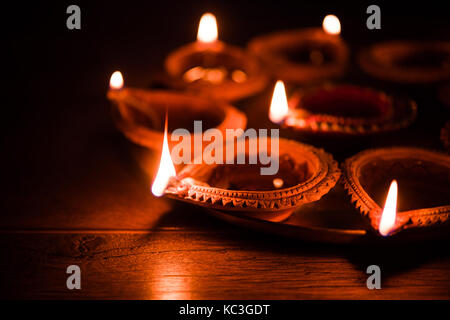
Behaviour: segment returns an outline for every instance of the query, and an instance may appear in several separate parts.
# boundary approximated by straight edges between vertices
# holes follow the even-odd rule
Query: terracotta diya
[[[194,133],[193,125],[195,120],[202,120],[202,130],[210,128],[216,128],[223,132],[227,129],[245,129],[247,120],[246,116],[228,103],[207,98],[165,90],[151,90],[123,87],[123,79],[121,74],[116,72],[111,78],[110,84],[111,88],[107,95],[109,100],[113,102],[113,115],[117,127],[127,138],[136,144],[154,150],[160,150],[163,144],[164,128],[164,120],[167,110],[170,114],[169,133],[174,129],[182,128]],[[195,140],[195,134],[193,133],[191,138]]]
[[[364,71],[373,76],[380,79],[402,83],[430,83],[450,79],[450,42],[446,41],[423,42],[411,41],[391,41],[373,45],[361,52],[358,59],[360,66]]]
[[[200,164],[186,165],[178,175],[170,180],[165,192],[166,196],[201,206],[219,213],[226,213],[234,215],[264,219],[275,222],[285,220],[297,209],[303,205],[318,200],[334,187],[340,176],[340,171],[337,164],[330,155],[320,149],[289,140],[279,139],[279,169],[276,175],[260,175],[261,164],[214,164],[210,165]],[[246,148],[245,155],[250,157],[252,149]]]
[[[343,166],[344,183],[352,201],[363,215],[369,219],[372,227],[382,233],[392,235],[402,230],[409,229],[416,235],[420,237],[427,235],[436,236],[436,229],[442,230],[450,226],[450,156],[443,154],[418,148],[401,147],[366,150],[346,160]],[[394,210],[389,228],[382,231],[383,219],[388,207]],[[398,203],[396,195],[392,197],[391,190],[398,191]],[[384,211],[381,207],[386,196],[386,202]],[[394,178],[398,183],[392,183],[390,189],[389,185]],[[386,193],[389,188],[389,192],[387,198]],[[398,207],[398,214],[395,208]]]
[[[232,101],[237,100],[251,96],[263,90],[268,82],[268,77],[261,67],[258,59],[240,48],[229,45],[217,40],[217,26],[215,17],[207,12],[201,19],[198,32],[197,41],[184,46],[174,51],[166,58],[165,67],[170,78],[169,85],[178,89],[185,89],[192,92],[217,99]]]
[[[339,35],[341,28],[338,18],[332,15],[327,15],[323,22],[323,29],[314,28],[276,32],[271,34],[260,36],[250,41],[248,48],[264,62],[275,78],[288,82],[301,84],[320,81],[326,79],[334,78],[342,76],[346,69],[349,59],[349,51],[347,45]]]
[[[299,89],[292,94],[289,100],[289,108],[284,108],[284,114],[278,117],[279,121],[275,121],[286,127],[294,129],[301,132],[326,135],[339,135],[344,136],[365,135],[395,130],[406,127],[413,122],[417,114],[417,107],[414,101],[387,95],[383,92],[368,88],[354,85],[325,85],[321,86],[303,89]],[[280,112],[273,103],[270,110],[270,117]]]

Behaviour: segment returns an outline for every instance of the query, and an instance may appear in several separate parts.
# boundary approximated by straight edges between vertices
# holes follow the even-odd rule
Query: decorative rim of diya
[[[450,121],[448,121],[441,130],[441,140],[443,143],[443,144],[447,151],[450,151]]]
[[[450,78],[450,41],[431,41],[427,42],[411,41],[389,41],[372,45],[372,46],[361,51],[358,58],[359,65],[365,72],[379,79],[402,83],[429,83],[441,81]],[[440,66],[402,66],[398,61],[420,51],[430,51],[439,52],[447,55],[447,60]]]
[[[229,45],[217,40],[213,43],[204,43],[194,42],[181,47],[169,54],[165,61],[165,67],[166,71],[170,77],[169,85],[178,89],[183,89],[216,99],[230,101],[234,101],[252,96],[264,90],[269,81],[269,77],[264,71],[258,59],[241,48]],[[201,54],[219,55],[218,54],[226,55],[228,60],[234,61],[239,69],[245,73],[245,80],[238,82],[227,80],[218,84],[210,83],[203,81],[188,83],[183,78],[183,74],[190,68],[196,67],[192,62],[193,58]]]
[[[190,106],[196,109],[210,113],[214,110],[215,114],[221,113],[221,122],[215,127],[224,133],[226,129],[245,129],[247,121],[245,114],[226,102],[188,94],[164,90],[147,90],[127,87],[120,90],[108,90],[108,98],[114,102],[113,116],[117,127],[124,135],[128,139],[137,144],[152,149],[157,150],[161,150],[164,133],[163,119],[157,115],[152,107],[158,104],[168,109],[171,118],[177,115],[171,112],[175,105],[183,108]],[[137,111],[149,119],[152,124],[152,128],[136,121],[133,111]],[[189,112],[189,109],[184,109],[179,112]]]
[[[326,84],[326,85],[304,89],[300,89],[296,90],[289,100],[289,112],[283,124],[298,131],[311,132],[325,134],[354,135],[364,135],[396,130],[409,126],[415,119],[417,115],[417,105],[413,100],[403,99],[388,95],[384,92],[369,88],[355,85],[334,85]],[[350,116],[340,116],[335,114],[339,111],[337,107],[329,113],[325,111],[319,112],[315,112],[310,109],[302,107],[307,104],[321,103],[323,108],[331,108],[340,98],[348,101],[353,101],[359,105],[352,108],[356,111],[361,111],[361,105],[365,105],[369,107],[378,114],[374,116],[360,117]],[[344,107],[349,107],[349,105],[344,105]]]
[[[344,186],[351,198],[351,202],[355,204],[356,208],[360,211],[362,215],[369,218],[371,226],[377,230],[381,219],[382,209],[367,192],[360,181],[361,173],[365,165],[378,162],[381,160],[395,160],[396,165],[401,162],[406,160],[410,161],[415,160],[414,166],[420,166],[425,162],[443,167],[447,167],[450,173],[450,156],[440,153],[419,148],[409,147],[391,147],[389,148],[384,148],[365,150],[345,160],[342,166],[343,177],[342,182]],[[450,218],[450,205],[440,206],[403,211],[397,213],[395,233],[403,229],[431,226],[448,223]],[[403,162],[403,166],[407,166]]]
[[[323,30],[316,28],[310,28],[306,29],[290,30],[276,32],[254,38],[248,43],[248,48],[264,62],[274,75],[278,79],[293,83],[304,83],[339,77],[345,73],[349,60],[349,50],[347,46],[340,36],[327,34]],[[321,65],[316,65],[309,63],[305,63],[293,62],[282,55],[283,51],[294,48],[300,48],[309,44],[309,43],[324,44],[328,45],[332,51],[332,61]]]
[[[338,164],[331,155],[320,149],[290,140],[279,138],[280,158],[285,154],[289,154],[294,161],[299,158],[308,162],[309,169],[313,170],[311,175],[307,180],[300,182],[293,186],[285,188],[261,191],[233,190],[210,186],[206,183],[189,178],[204,170],[211,171],[218,165],[188,165],[173,179],[169,183],[166,193],[170,197],[174,198],[216,210],[225,211],[238,211],[244,213],[253,213],[257,217],[269,213],[274,214],[268,218],[274,221],[283,220],[292,213],[294,209],[304,204],[318,200],[334,187],[340,176],[340,170]]]

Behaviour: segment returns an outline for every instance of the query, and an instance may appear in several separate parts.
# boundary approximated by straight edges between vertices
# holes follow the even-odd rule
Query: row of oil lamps
[[[349,50],[340,35],[341,26],[337,17],[328,14],[323,21],[323,30],[315,28],[275,33],[253,39],[246,50],[228,45],[218,40],[217,24],[214,15],[207,13],[201,19],[196,42],[184,46],[170,54],[166,60],[167,85],[177,90],[148,90],[124,87],[123,76],[117,71],[111,76],[108,97],[114,104],[114,118],[117,126],[132,142],[150,149],[161,151],[160,165],[151,189],[156,196],[165,195],[219,212],[278,222],[285,220],[302,205],[319,199],[330,191],[340,178],[360,212],[369,218],[370,225],[383,236],[394,234],[403,229],[435,228],[443,230],[448,226],[449,216],[450,157],[446,154],[417,148],[387,148],[364,151],[346,160],[340,169],[330,154],[320,149],[291,140],[280,139],[280,172],[269,178],[258,175],[250,166],[244,167],[197,164],[187,165],[177,174],[169,152],[171,145],[167,138],[168,122],[162,123],[167,107],[170,111],[170,122],[174,129],[199,119],[223,132],[227,129],[245,129],[247,120],[245,114],[232,106],[230,102],[250,97],[264,90],[271,79],[277,78],[268,115],[273,123],[305,133],[326,137],[339,136],[350,138],[392,131],[409,126],[417,116],[417,107],[414,101],[387,95],[379,91],[354,85],[323,85],[323,80],[343,76],[349,60]],[[362,52],[359,58],[360,66],[368,73],[384,80],[420,84],[450,79],[450,42],[435,42],[427,44],[391,42],[376,45]],[[383,210],[374,199],[374,194],[380,193],[380,186],[398,176],[403,181],[416,180],[436,185],[442,194],[433,198],[426,194],[416,207],[404,205],[407,210],[397,213],[397,181],[393,180],[389,188]],[[437,65],[413,64],[410,54],[424,55],[438,54],[440,61]],[[287,99],[284,82],[301,86]]]

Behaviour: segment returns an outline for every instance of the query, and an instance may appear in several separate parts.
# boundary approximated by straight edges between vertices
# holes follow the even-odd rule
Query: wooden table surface
[[[130,145],[115,129],[109,116],[109,106],[105,98],[108,79],[114,68],[122,68],[128,84],[140,86],[147,83],[151,71],[177,43],[185,43],[192,32],[185,27],[205,8],[188,3],[170,10],[179,10],[172,16],[166,16],[164,6],[154,6],[153,11],[130,7],[85,5],[86,23],[78,33],[65,30],[64,22],[65,6],[35,8],[49,18],[35,23],[31,28],[18,28],[10,46],[15,52],[13,62],[16,72],[9,80],[14,88],[9,90],[6,102],[11,116],[3,113],[2,155],[1,159],[2,193],[0,227],[0,294],[2,298],[65,299],[384,299],[450,299],[450,260],[448,242],[362,247],[322,245],[291,240],[251,231],[219,221],[201,209],[169,200],[154,198],[150,192],[150,179],[140,168],[130,152]],[[254,6],[242,6],[242,12],[235,17],[233,3],[223,2],[221,12],[235,27],[227,37],[240,37],[241,44],[257,33],[299,25],[298,16],[290,17],[291,9],[286,8],[274,19],[265,18],[272,14],[269,4],[262,4],[258,11],[266,25],[246,22]],[[420,146],[424,132],[432,138],[432,148],[440,148],[439,131],[449,114],[448,109],[426,105],[421,110],[434,108],[413,133],[403,132],[403,142]],[[382,269],[382,290],[368,290],[366,268],[374,263]],[[81,267],[81,290],[68,290],[66,268],[73,263]],[[168,39],[158,26],[158,17],[178,24]],[[261,124],[258,119],[265,116],[257,106],[246,110],[252,126]],[[19,22],[24,11],[17,7],[12,13]],[[363,31],[355,31],[357,37],[372,41]],[[150,157],[148,165],[154,168],[159,157]],[[30,10],[27,17],[36,19],[41,16]],[[315,16],[324,10],[318,7]],[[313,25],[312,18],[304,24]],[[128,20],[120,19],[127,14]]]

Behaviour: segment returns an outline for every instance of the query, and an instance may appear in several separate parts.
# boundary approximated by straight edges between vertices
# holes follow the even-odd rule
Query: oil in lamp
[[[390,236],[398,233],[403,230],[408,234],[408,239],[447,235],[450,219],[450,188],[450,156],[436,152],[418,148],[404,147],[394,147],[368,150],[361,152],[345,161],[343,165],[343,181],[346,189],[356,207],[369,221],[373,229],[383,236]],[[389,183],[391,183],[383,210],[378,204],[382,202]],[[397,204],[397,194],[399,199]]]
[[[364,135],[400,129],[406,127],[412,123],[417,113],[417,107],[414,101],[387,95],[380,91],[355,85],[335,85],[328,84],[298,89],[291,96],[288,103],[289,108],[280,109],[280,104],[272,104],[269,113],[271,121],[299,132],[321,135],[346,136]],[[274,96],[285,95],[284,85],[282,89],[279,81],[275,87]]]
[[[203,130],[210,128],[216,128],[223,132],[227,129],[245,129],[247,120],[245,115],[228,103],[204,97],[200,97],[188,94],[165,90],[149,90],[125,87],[121,73],[117,71],[111,76],[110,89],[107,94],[108,99],[113,103],[113,116],[117,127],[129,140],[138,145],[153,150],[160,150],[163,144],[164,132],[163,124],[166,111],[168,109],[171,117],[169,132],[177,128],[183,128],[194,133],[193,126],[194,120],[202,120]],[[191,134],[193,140],[196,134]]]
[[[413,41],[389,41],[375,44],[361,51],[358,58],[359,65],[365,72],[374,77],[384,80],[401,83],[418,84],[432,83],[450,79],[450,41],[429,41],[425,42]]]
[[[215,16],[210,13],[205,13],[201,18],[196,41],[186,45],[172,52],[166,59],[165,68],[170,78],[169,85],[178,89],[183,89],[213,98],[229,101],[237,100],[251,96],[261,91],[266,87],[268,80],[267,76],[261,67],[258,59],[239,48],[226,44],[218,39],[218,30]]]
[[[291,83],[302,84],[321,81],[325,79],[336,78],[341,76],[345,73],[349,58],[349,51],[347,45],[340,36],[341,28],[339,19],[333,15],[327,15],[323,21],[322,29],[318,28],[312,28],[277,32],[270,34],[257,37],[250,41],[248,48],[260,58],[271,72],[275,78]]]

